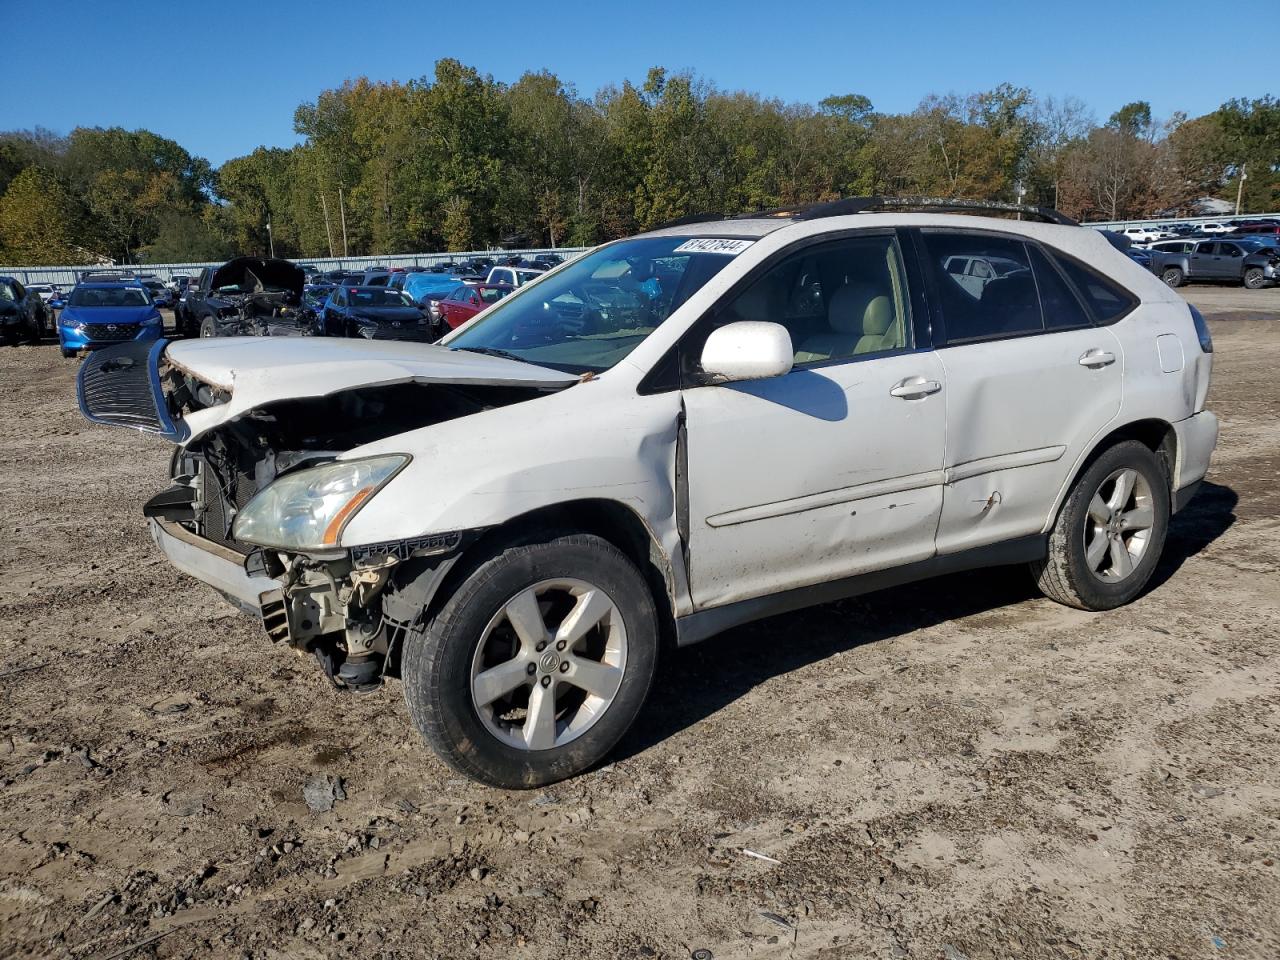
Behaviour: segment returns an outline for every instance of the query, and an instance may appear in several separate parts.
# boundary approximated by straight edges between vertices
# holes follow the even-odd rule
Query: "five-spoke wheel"
[[[1115,582],[1130,576],[1141,561],[1148,544],[1154,520],[1151,489],[1147,480],[1135,469],[1126,467],[1116,470],[1106,478],[1090,500],[1084,530],[1086,560],[1091,571],[1104,581]]]
[[[1137,440],[1123,440],[1100,452],[1077,478],[1056,518],[1045,558],[1030,565],[1039,587],[1047,596],[1065,604],[1087,610],[1105,610],[1127,603],[1142,591],[1156,568],[1167,531],[1170,509],[1170,487],[1167,469],[1150,447]]]
[[[466,775],[496,786],[532,788],[579,773],[603,758],[632,724],[646,698],[656,666],[658,645],[657,617],[649,584],[634,563],[615,546],[596,535],[571,534],[503,547],[472,561],[439,610],[432,612],[426,630],[407,639],[402,664],[406,700],[414,723],[444,760]]]
[[[497,738],[522,750],[544,750],[570,743],[588,730],[609,708],[621,684],[627,661],[627,632],[619,610],[603,589],[581,579],[546,580],[519,591],[494,615],[475,650],[472,665],[471,692],[475,708],[487,729]]]

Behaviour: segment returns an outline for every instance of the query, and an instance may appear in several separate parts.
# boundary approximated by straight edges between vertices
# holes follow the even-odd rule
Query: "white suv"
[[[868,213],[873,203],[853,200],[768,217],[703,219],[604,245],[524,286],[435,345],[350,340],[237,338],[126,345],[94,354],[81,368],[81,404],[90,419],[148,429],[176,442],[172,486],[146,505],[156,542],[175,564],[262,617],[270,639],[315,653],[336,685],[361,689],[400,676],[413,720],[442,758],[470,777],[506,787],[542,785],[586,769],[608,753],[642,708],[664,643],[688,644],[755,618],[949,571],[1024,562],[1049,598],[1087,610],[1106,610],[1135,598],[1158,564],[1171,514],[1189,500],[1206,471],[1218,422],[1204,407],[1213,357],[1206,327],[1194,308],[1093,230],[1072,225],[929,213]]]
[[[1151,227],[1126,227],[1121,233],[1135,244],[1146,244],[1167,238],[1168,234],[1164,231]]]

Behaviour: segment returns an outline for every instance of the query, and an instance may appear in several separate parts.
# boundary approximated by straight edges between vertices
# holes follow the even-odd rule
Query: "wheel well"
[[[1080,476],[1101,453],[1118,442],[1129,440],[1139,441],[1152,450],[1161,464],[1171,491],[1175,475],[1177,448],[1176,432],[1170,423],[1156,419],[1147,419],[1127,424],[1114,430],[1097,442],[1072,479],[1072,486]]]
[[[475,567],[502,549],[567,533],[591,534],[600,537],[619,549],[633,562],[644,577],[652,595],[659,616],[663,646],[674,645],[675,637],[673,597],[674,575],[669,562],[646,525],[634,511],[616,501],[589,499],[547,506],[518,516],[488,530],[463,552],[427,607],[437,607]]]

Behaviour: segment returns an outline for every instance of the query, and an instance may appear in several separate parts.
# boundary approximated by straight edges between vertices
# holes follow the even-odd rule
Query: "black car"
[[[426,313],[416,305],[408,295],[399,290],[382,286],[339,286],[332,290],[324,306],[321,321],[321,332],[327,336],[354,337],[377,340],[406,340],[428,342],[435,340],[437,331]]]
[[[301,269],[288,260],[257,257],[238,257],[217,268],[204,268],[175,311],[176,328],[186,336],[210,337],[240,335],[289,335],[310,333],[314,315],[303,303],[304,275]]]
[[[51,329],[50,310],[37,291],[27,289],[17,278],[0,276],[0,341],[15,345],[21,342],[39,343],[44,334]]]

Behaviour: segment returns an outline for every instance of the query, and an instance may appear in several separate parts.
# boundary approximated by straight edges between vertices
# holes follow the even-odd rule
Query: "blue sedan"
[[[145,289],[137,283],[102,283],[80,283],[73,290],[58,320],[58,335],[63,357],[73,357],[77,352],[130,340],[157,340],[163,335],[163,323],[161,315]]]

